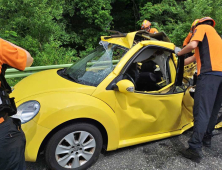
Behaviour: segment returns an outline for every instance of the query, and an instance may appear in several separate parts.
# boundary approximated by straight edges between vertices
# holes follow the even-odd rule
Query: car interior
[[[176,67],[171,57],[172,57],[172,53],[161,49],[153,49],[147,48],[140,53],[129,66],[124,74],[124,75],[123,79],[127,79],[134,83],[135,89],[135,91],[138,92],[167,93],[170,89],[172,83],[171,82],[172,78],[176,77],[171,75],[170,69],[175,69],[176,71]]]

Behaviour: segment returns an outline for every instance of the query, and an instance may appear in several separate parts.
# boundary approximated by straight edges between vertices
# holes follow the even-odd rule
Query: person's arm
[[[16,48],[18,48],[22,50],[24,50],[24,51],[26,54],[27,58],[26,63],[26,67],[30,67],[32,64],[34,59],[33,59],[28,51],[12,43],[8,41],[3,39],[5,41],[11,45],[12,46]]]
[[[184,47],[190,42],[192,34],[193,33],[189,32],[183,43],[183,47]]]
[[[27,55],[26,67],[30,67],[32,64],[34,60],[31,56],[29,52],[27,51],[28,54]]]
[[[184,65],[187,65],[195,61],[196,61],[196,59],[194,55],[190,57],[189,57],[184,60]]]
[[[185,47],[179,52],[178,51],[177,56],[181,56],[190,52],[195,49],[198,45],[199,41],[193,40],[195,41],[192,41]]]

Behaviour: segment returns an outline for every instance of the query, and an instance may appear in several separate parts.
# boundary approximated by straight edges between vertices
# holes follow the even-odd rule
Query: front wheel
[[[96,126],[86,123],[79,123],[77,124],[70,125],[62,129],[55,133],[49,141],[46,147],[45,153],[45,157],[47,164],[51,169],[56,170],[65,170],[69,169],[74,170],[84,170],[88,168],[96,162],[98,158],[102,148],[102,136],[100,132]]]

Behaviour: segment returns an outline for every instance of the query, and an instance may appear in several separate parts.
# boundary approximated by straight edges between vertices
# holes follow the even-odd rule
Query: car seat
[[[155,70],[157,67],[156,68],[156,63],[151,60],[147,62],[142,64],[139,76],[137,81],[136,82],[137,87],[136,90],[141,91],[152,91],[159,90],[160,88],[156,83],[162,80],[160,74],[155,74]]]

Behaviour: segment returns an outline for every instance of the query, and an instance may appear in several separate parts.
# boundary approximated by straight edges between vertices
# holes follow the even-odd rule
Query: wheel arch
[[[108,140],[108,136],[107,132],[105,128],[101,123],[96,120],[88,118],[79,118],[71,120],[70,120],[59,125],[50,131],[46,137],[44,139],[41,144],[39,149],[38,154],[43,151],[44,151],[45,147],[52,136],[59,130],[69,125],[77,123],[88,123],[92,125],[96,126],[101,133],[103,140],[102,152],[105,152],[103,151],[107,150]]]

